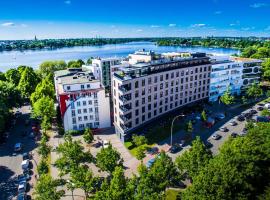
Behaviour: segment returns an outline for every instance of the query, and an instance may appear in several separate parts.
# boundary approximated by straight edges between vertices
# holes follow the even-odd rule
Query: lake
[[[124,57],[133,52],[137,50],[143,49],[148,50],[153,50],[158,53],[167,52],[203,52],[216,54],[223,55],[230,55],[236,53],[240,53],[239,50],[234,49],[220,48],[193,47],[184,47],[162,46],[158,46],[151,42],[130,42],[132,43],[118,44],[114,45],[94,46],[83,46],[67,48],[55,49],[51,50],[47,49],[39,50],[13,51],[8,51],[0,52],[0,71],[5,71],[11,68],[16,67],[20,65],[25,65],[30,66],[34,68],[38,68],[39,64],[47,60],[63,60],[67,61],[80,59],[85,60],[91,57]]]

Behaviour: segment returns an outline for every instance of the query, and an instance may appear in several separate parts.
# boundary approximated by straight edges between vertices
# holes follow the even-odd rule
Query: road
[[[0,200],[8,200],[13,198],[16,196],[17,190],[16,179],[17,175],[22,173],[21,167],[22,157],[22,153],[27,152],[33,152],[36,147],[35,141],[26,137],[21,136],[21,133],[26,130],[28,135],[31,131],[31,126],[26,126],[24,122],[26,118],[29,119],[30,115],[30,106],[24,106],[18,110],[22,111],[22,115],[16,120],[16,124],[14,126],[10,131],[9,137],[6,144],[1,144],[0,147]],[[16,154],[14,152],[14,145],[20,141],[23,145],[23,149],[20,153]],[[31,189],[30,185],[31,185],[34,179],[32,175],[32,179],[29,183],[28,188],[29,191]],[[33,166],[36,169],[36,160],[32,160]]]

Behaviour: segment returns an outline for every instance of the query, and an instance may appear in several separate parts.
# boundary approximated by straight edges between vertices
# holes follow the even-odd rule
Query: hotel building
[[[70,130],[82,130],[86,128],[106,128],[111,126],[110,114],[109,97],[105,94],[105,90],[100,81],[88,70],[84,68],[79,69],[71,69],[56,71],[54,78],[55,82],[56,96],[59,103],[61,115],[65,131]]]
[[[177,57],[169,59],[152,59],[147,63],[141,63],[133,64],[128,67],[124,67],[117,72],[113,74],[112,81],[114,120],[115,130],[121,141],[125,141],[130,135],[132,131],[157,118],[169,112],[177,109],[183,106],[208,98],[209,90],[211,67],[210,59],[203,53],[196,53],[187,58]]]

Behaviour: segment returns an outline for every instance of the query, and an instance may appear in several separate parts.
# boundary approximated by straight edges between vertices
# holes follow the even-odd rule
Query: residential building
[[[239,95],[241,92],[245,91],[246,88],[253,83],[258,83],[260,79],[261,73],[260,69],[261,67],[261,60],[245,58],[235,57],[223,57],[217,56],[215,57],[211,57],[212,67],[210,83],[209,96],[209,101],[217,101],[225,92],[229,88],[231,93]]]
[[[92,69],[91,70],[95,76],[101,80],[101,82],[106,89],[110,89],[111,83],[111,75],[114,70],[114,67],[112,66],[119,65],[122,59],[118,58],[96,58],[92,60],[92,65],[90,66],[84,66],[86,67],[90,69]]]
[[[232,94],[238,94],[238,96],[241,92],[241,88],[243,83],[242,79],[242,75],[243,67],[241,63],[237,63],[233,61],[228,59],[220,60],[212,60],[212,69],[210,79],[209,97],[209,101],[217,101],[226,91],[229,88]]]
[[[187,58],[182,58],[176,57],[172,59],[165,59],[153,60],[147,63],[138,63],[124,68],[113,74],[112,80],[114,117],[114,123],[116,132],[122,142],[129,137],[131,132],[157,118],[169,112],[189,104],[208,98],[209,90],[211,66],[210,59],[203,53],[196,53]]]
[[[79,69],[70,69],[58,71],[55,72],[55,80],[56,96],[59,103],[61,115],[65,131],[70,130],[82,130],[86,128],[106,128],[111,126],[110,113],[109,97],[105,93],[105,89],[102,85],[99,79],[97,79],[88,69],[83,68]]]
[[[148,63],[156,59],[159,59],[160,58],[160,54],[157,54],[153,51],[146,51],[145,49],[141,49],[143,50],[135,51],[135,53],[131,54],[129,54],[129,63],[131,64],[144,63]]]

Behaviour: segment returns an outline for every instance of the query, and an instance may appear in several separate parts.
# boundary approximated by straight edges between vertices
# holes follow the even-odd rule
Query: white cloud
[[[155,25],[151,25],[151,28],[159,28],[161,26]]]
[[[222,14],[222,11],[216,11],[213,13],[217,15]]]
[[[67,0],[63,2],[66,4],[69,5],[71,4],[71,1],[69,0]]]
[[[15,26],[15,23],[11,22],[5,22],[7,23],[2,23],[1,26],[8,27]]]
[[[142,32],[144,30],[140,29],[137,29],[136,32]]]
[[[265,3],[253,3],[255,4],[251,4],[250,7],[253,8],[257,8],[266,7],[269,5]]]
[[[171,23],[173,24],[169,24],[169,27],[175,27],[177,25],[175,24]]]
[[[21,27],[25,27],[24,28],[29,26],[26,24],[21,24]]]
[[[201,24],[196,24],[190,25],[193,27],[205,27],[206,25],[207,24],[199,23]]]
[[[228,25],[232,26],[235,26],[237,24],[234,23],[232,23]]]
[[[254,30],[256,28],[254,27],[244,27],[240,29],[244,31]]]

